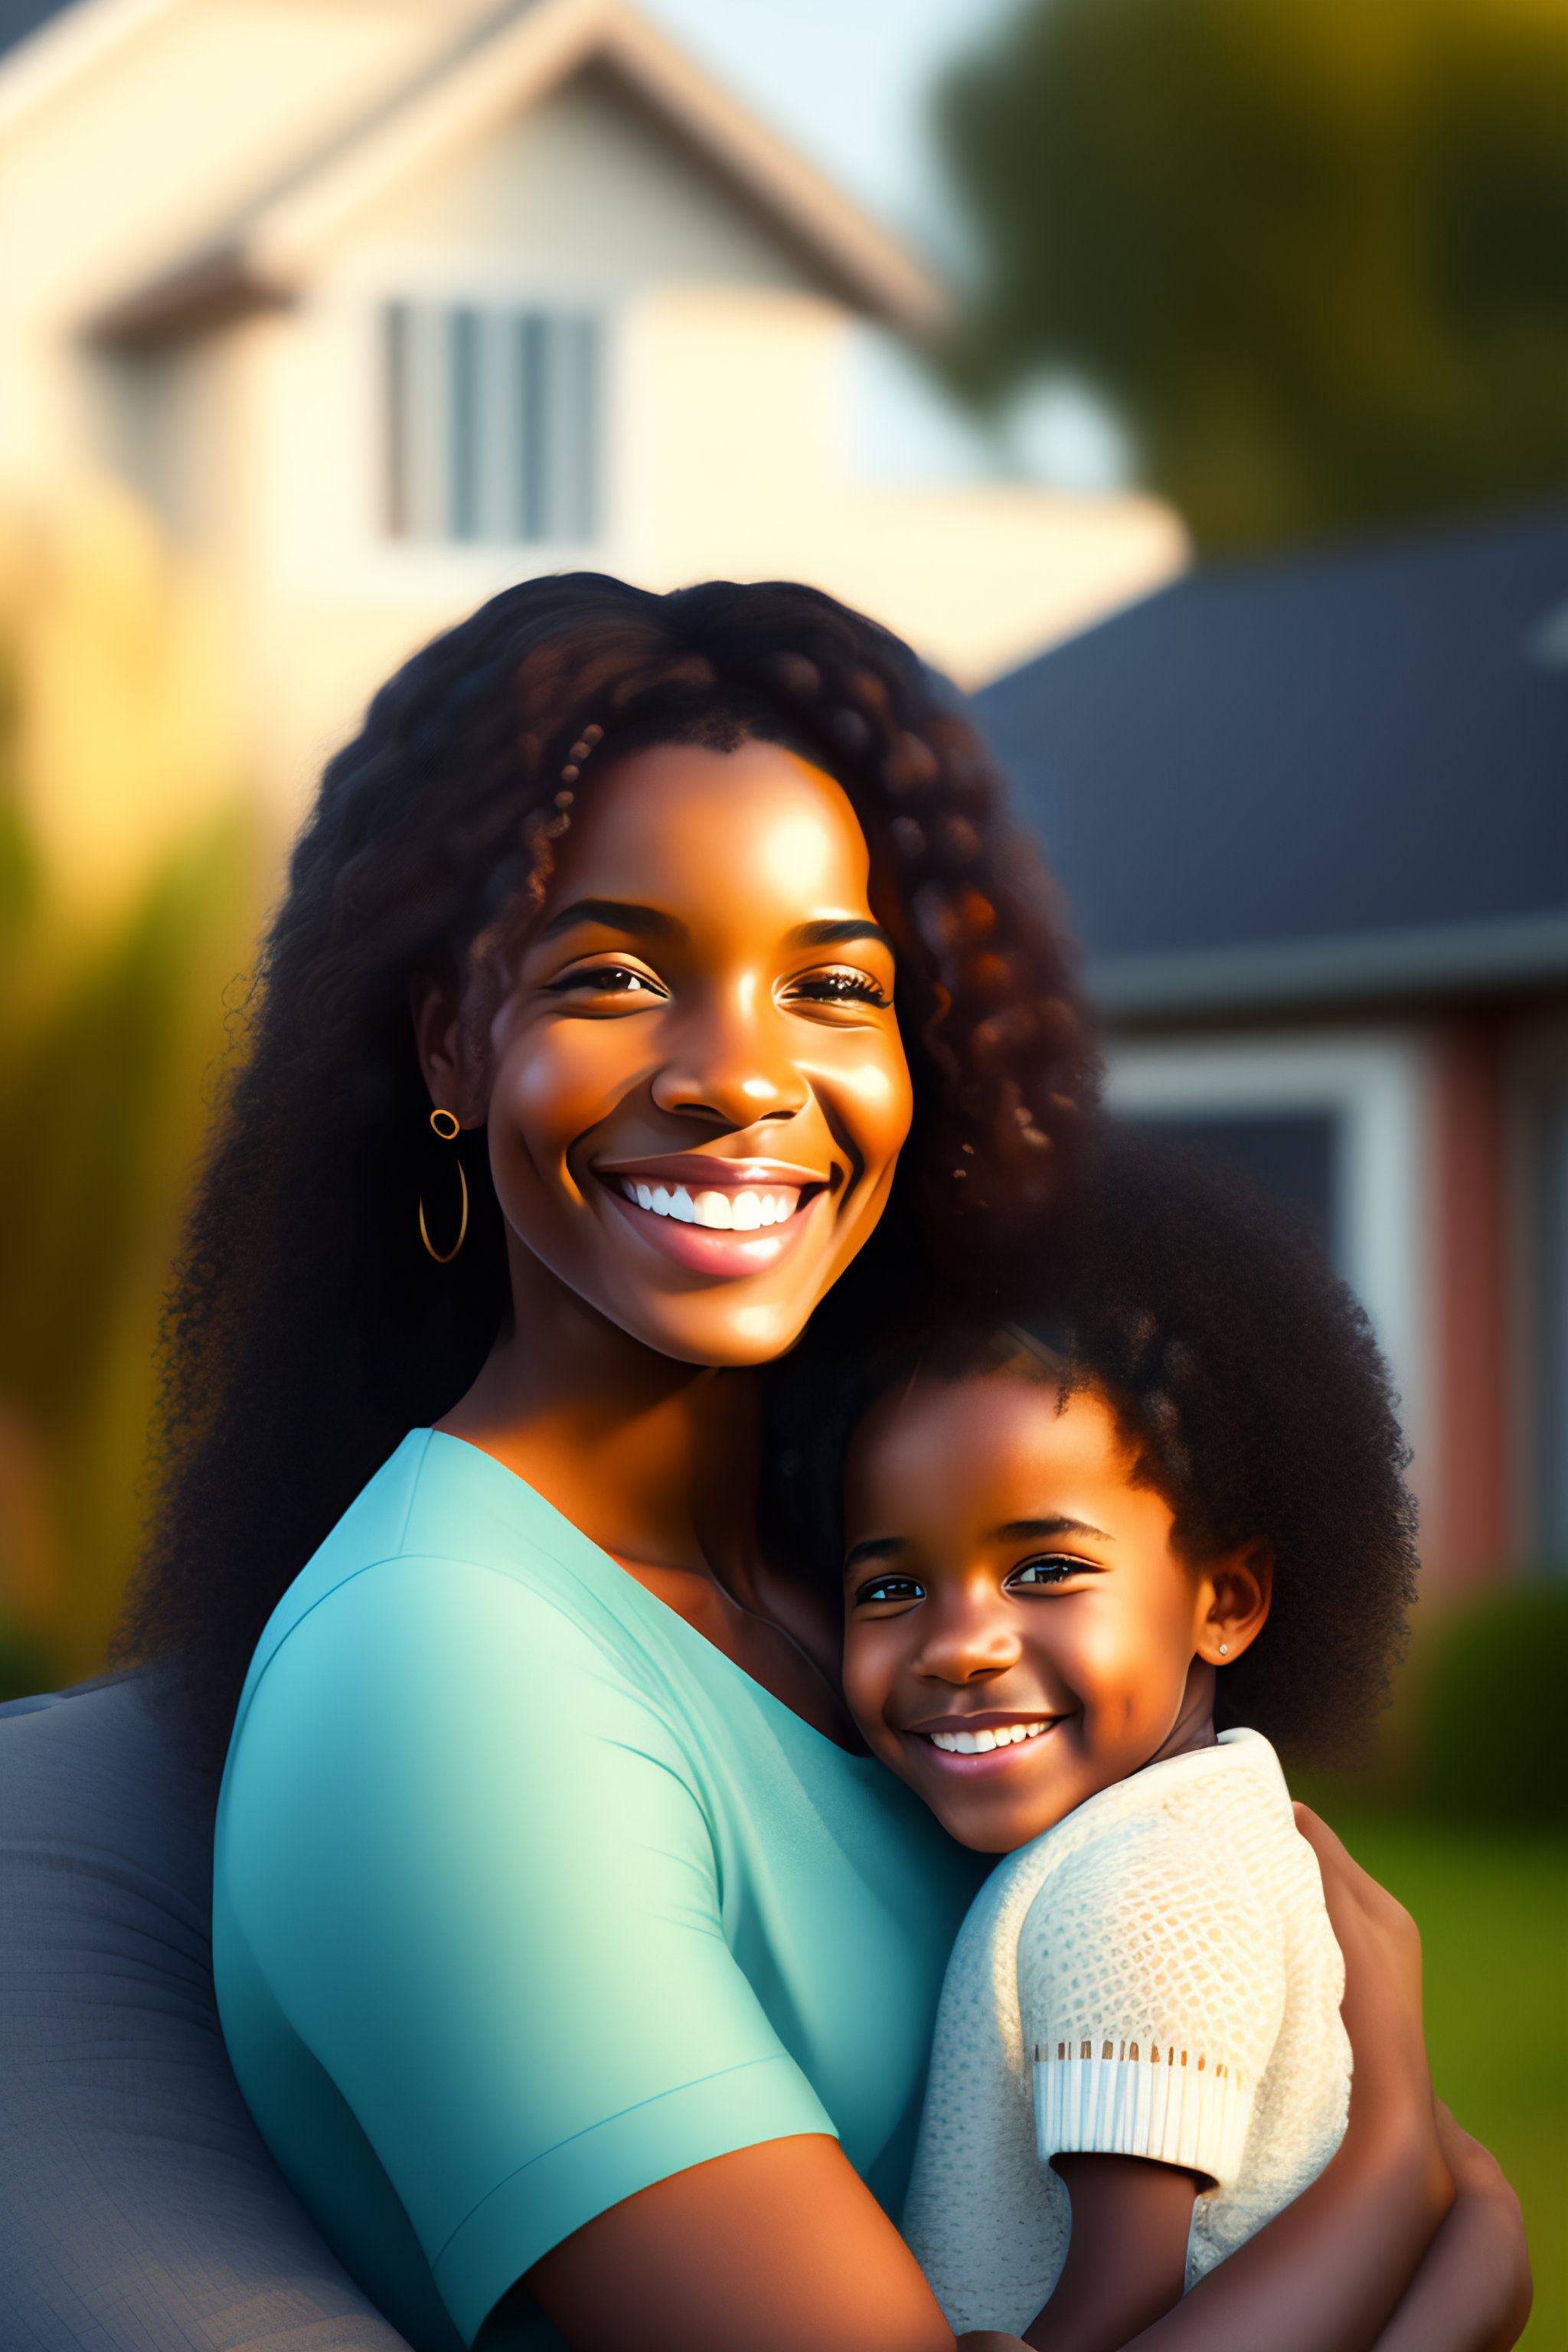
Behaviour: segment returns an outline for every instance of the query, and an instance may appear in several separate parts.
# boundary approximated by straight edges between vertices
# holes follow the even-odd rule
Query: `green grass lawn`
[[[1425,1955],[1426,2016],[1435,2083],[1458,2119],[1494,2150],[1521,2197],[1530,2237],[1537,2296],[1523,2342],[1531,2352],[1568,2352],[1568,2039],[1563,2014],[1568,1986],[1568,1840],[1447,1829],[1408,1818],[1355,1816],[1325,1808],[1356,1858],[1407,1906],[1421,1927]]]

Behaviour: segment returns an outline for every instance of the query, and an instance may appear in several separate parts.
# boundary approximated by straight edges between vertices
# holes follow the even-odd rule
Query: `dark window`
[[[1128,1123],[1168,1135],[1238,1170],[1264,1191],[1310,1215],[1335,1262],[1342,1265],[1343,1232],[1339,1202],[1339,1118],[1331,1111],[1227,1116],[1136,1115]]]
[[[598,528],[600,327],[591,315],[552,310],[394,303],[385,311],[384,344],[387,530],[396,538],[493,542],[583,541],[594,538]]]

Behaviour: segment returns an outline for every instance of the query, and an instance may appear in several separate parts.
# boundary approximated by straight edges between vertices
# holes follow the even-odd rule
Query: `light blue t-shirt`
[[[545,2252],[604,2210],[672,2173],[742,2147],[795,2134],[833,2133],[876,2194],[896,2214],[908,2172],[942,1969],[981,1869],[879,1764],[841,1750],[752,1679],[501,1465],[459,1439],[423,1430],[409,1436],[356,1500],[276,1609],[251,1663],[231,1742],[216,1828],[213,1957],[223,2028],[241,2088],[269,2146],[340,2255],[420,2352],[471,2342],[497,2302]],[[538,2315],[524,2339],[560,2341]]]

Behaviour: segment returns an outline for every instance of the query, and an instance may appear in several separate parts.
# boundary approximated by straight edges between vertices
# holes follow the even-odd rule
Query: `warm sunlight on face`
[[[881,1215],[911,1114],[910,1085],[893,1004],[893,948],[869,908],[868,848],[848,798],[834,779],[777,745],[749,741],[731,753],[678,744],[638,751],[594,773],[564,838],[542,916],[524,950],[517,987],[495,1029],[496,1062],[488,1120],[495,1186],[513,1239],[615,1323],[662,1353],[700,1364],[757,1363],[785,1350]]]
[[[1209,1674],[1222,1638],[1233,1655],[1258,1631],[1268,1606],[1248,1570],[1231,1561],[1193,1567],[1173,1547],[1172,1509],[1147,1484],[1108,1403],[1093,1391],[1075,1391],[1064,1406],[1051,1383],[998,1376],[924,1383],[876,1407],[852,1444],[847,1492],[844,1685],[849,1706],[872,1750],[913,1787],[957,1839],[984,1852],[1010,1852],[1052,1826],[1078,1804],[1153,1759],[1183,1718],[1194,1675]]]
[[[833,873],[834,845],[830,835],[815,817],[792,817],[779,823],[759,836],[756,846],[757,869],[771,887],[788,894],[812,898],[821,896]]]

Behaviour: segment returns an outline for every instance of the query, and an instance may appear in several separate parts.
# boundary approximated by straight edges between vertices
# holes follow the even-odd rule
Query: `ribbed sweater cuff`
[[[1226,2063],[1169,2045],[1101,2039],[1036,2044],[1034,2073],[1037,2147],[1042,2161],[1068,2152],[1123,2154],[1142,2157],[1205,2173],[1223,2187],[1237,2179],[1253,2105],[1253,2086]]]

